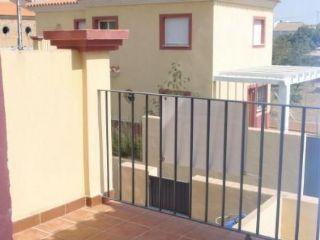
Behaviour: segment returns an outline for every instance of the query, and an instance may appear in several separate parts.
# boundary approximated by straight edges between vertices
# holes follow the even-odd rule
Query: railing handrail
[[[205,128],[205,156],[203,160],[205,161],[205,173],[203,170],[203,176],[205,176],[204,213],[204,219],[202,223],[209,223],[209,201],[210,151],[212,138],[219,137],[223,140],[222,151],[222,158],[223,164],[220,179],[222,181],[221,208],[221,223],[218,225],[223,228],[227,228],[225,216],[226,212],[227,171],[228,151],[228,144],[230,144],[228,135],[231,131],[228,128],[230,116],[229,115],[229,103],[237,103],[242,107],[239,119],[242,119],[240,133],[241,140],[239,140],[241,154],[239,174],[239,196],[238,223],[237,229],[229,229],[231,230],[265,238],[278,240],[281,236],[281,205],[283,190],[285,151],[285,146],[287,130],[286,114],[291,108],[301,109],[301,120],[299,132],[299,156],[297,160],[298,166],[298,174],[297,199],[295,223],[295,240],[299,239],[301,217],[301,199],[303,195],[303,175],[306,146],[306,134],[307,110],[320,110],[320,107],[247,101],[220,99],[205,97],[182,96],[180,95],[156,93],[125,90],[110,90],[98,89],[98,97],[105,96],[106,128],[106,135],[111,135],[108,131],[110,120],[108,116],[111,107],[109,97],[111,97],[111,93],[116,93],[118,98],[117,104],[112,107],[118,107],[118,132],[119,182],[119,200],[123,202],[122,195],[122,163],[121,142],[122,130],[121,126],[123,122],[122,115],[121,100],[124,94],[128,94],[127,98],[130,99],[131,111],[127,109],[132,119],[128,121],[131,125],[131,131],[130,135],[131,147],[131,204],[136,205],[135,196],[135,152],[134,148],[136,139],[134,130],[135,118],[135,95],[141,95],[144,99],[145,122],[144,140],[145,144],[144,152],[145,156],[145,200],[144,207],[148,208],[149,204],[148,176],[148,150],[148,123],[149,101],[151,96],[157,97],[159,102],[159,138],[159,152],[156,157],[159,171],[157,186],[153,188],[157,193],[157,195],[150,195],[150,198],[156,198],[158,203],[151,205],[160,211],[167,210],[171,211],[174,215],[178,216],[179,211],[177,202],[178,166],[178,142],[180,133],[178,129],[179,119],[184,117],[179,111],[179,99],[189,99],[190,103],[188,117],[190,124],[189,143],[186,144],[190,147],[189,158],[189,184],[188,195],[190,199],[183,202],[188,205],[188,211],[181,212],[192,220],[192,188],[193,166],[194,158],[193,154],[194,140],[194,117],[197,116],[194,111],[194,100],[203,100],[203,110],[206,106],[206,124],[202,123],[201,127]],[[279,143],[276,143],[277,152],[275,156],[278,160],[276,174],[277,181],[275,183],[276,197],[275,234],[274,238],[270,238],[262,234],[261,225],[262,212],[261,205],[263,201],[262,190],[263,186],[265,158],[264,149],[269,146],[265,142],[265,133],[267,121],[267,106],[274,106],[280,108],[279,117],[280,122],[279,127]],[[246,152],[247,137],[249,126],[248,109],[248,105],[261,105],[261,115],[259,143],[258,172],[256,211],[257,216],[255,232],[246,232],[242,227],[242,221],[244,197],[244,184]],[[173,145],[173,162],[174,168],[173,175],[173,186],[170,200],[163,202],[162,180],[166,180],[162,172],[163,168],[162,163],[164,155],[163,150],[163,101],[165,97],[174,99],[174,105],[170,105],[172,117],[170,119],[174,124],[172,131]],[[211,106],[214,101],[224,103],[224,108],[219,109],[219,117],[223,117],[223,132],[219,136],[211,134],[211,114],[212,110]],[[316,236],[320,236],[320,197],[317,196],[318,200],[317,229]],[[107,154],[109,157],[110,148],[107,136],[106,147]],[[110,168],[109,163],[107,166],[107,171],[109,174]],[[109,194],[110,188],[108,183],[107,187]],[[172,205],[164,204],[169,201]],[[240,122],[237,118],[234,120]]]
[[[304,108],[312,110],[320,110],[320,105],[319,107],[313,106],[295,105],[291,104],[271,103],[262,102],[254,101],[245,101],[237,100],[221,99],[209,97],[188,96],[181,95],[167,94],[157,93],[138,91],[118,90],[113,90],[115,89],[110,90],[106,89],[99,89],[96,91],[101,92],[120,93],[127,94],[144,95],[155,96],[170,97],[174,98],[175,97],[188,99],[205,100],[210,100],[220,102],[237,103],[241,104],[245,103],[249,104],[258,105],[271,106],[282,107],[297,108],[302,109]]]

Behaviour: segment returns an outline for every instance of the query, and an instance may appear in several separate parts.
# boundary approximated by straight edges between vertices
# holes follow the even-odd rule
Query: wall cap
[[[90,29],[85,30],[68,30],[48,31],[44,31],[43,36],[45,40],[50,40],[52,45],[56,46],[59,49],[73,49],[81,51],[100,51],[105,50],[110,51],[117,50],[123,44],[123,40],[128,39],[129,35],[129,30],[110,30]]]

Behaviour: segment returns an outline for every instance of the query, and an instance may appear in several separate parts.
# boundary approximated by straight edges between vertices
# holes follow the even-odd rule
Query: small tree
[[[191,91],[186,91],[187,87],[186,88],[187,83],[191,81],[190,77],[185,76],[183,72],[182,73],[181,65],[178,63],[175,62],[171,63],[170,69],[168,72],[168,78],[161,83],[163,84],[158,85],[159,91],[161,93],[177,95],[191,95]],[[158,98],[152,98],[151,101],[151,105],[149,110],[148,108],[148,112],[151,114],[158,115],[159,113],[159,108],[160,106]]]
[[[177,92],[181,91],[186,90],[186,85],[189,81],[190,83],[190,77],[185,77],[181,69],[181,65],[179,63],[173,62],[169,71],[168,72],[168,78],[160,85],[158,85],[159,89],[168,89],[172,91],[173,92]]]

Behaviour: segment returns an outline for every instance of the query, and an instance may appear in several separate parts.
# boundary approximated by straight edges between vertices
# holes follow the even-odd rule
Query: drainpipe
[[[16,1],[17,11],[17,31],[18,35],[17,46],[18,50],[23,50],[22,33],[22,24],[21,7],[21,3],[20,1],[22,0],[16,0],[17,2]]]

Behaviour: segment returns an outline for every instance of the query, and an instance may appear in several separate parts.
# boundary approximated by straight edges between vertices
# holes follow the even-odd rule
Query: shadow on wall
[[[0,196],[0,239],[7,240],[12,239],[12,233],[11,210],[11,201],[9,189],[10,186],[9,181],[9,174],[7,164],[7,149],[6,128],[5,113],[4,104],[3,85],[2,81],[1,58],[0,60],[0,187],[1,191]]]

